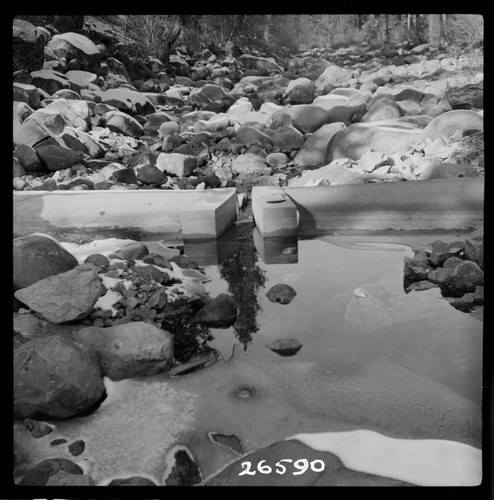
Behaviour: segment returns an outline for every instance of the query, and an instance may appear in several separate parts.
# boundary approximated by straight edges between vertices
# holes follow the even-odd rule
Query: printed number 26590
[[[293,463],[293,467],[296,469],[293,473],[293,475],[300,475],[307,471],[309,468],[315,472],[322,472],[325,467],[324,461],[317,459],[310,462],[306,459],[301,459],[294,461],[291,459],[280,459],[275,465],[275,473],[282,475],[288,470],[281,462]],[[262,474],[269,474],[273,472],[272,468],[269,465],[265,464],[266,460],[260,460],[257,465],[257,471]],[[255,475],[256,471],[251,469],[252,465],[250,461],[240,463],[244,469],[237,475]]]

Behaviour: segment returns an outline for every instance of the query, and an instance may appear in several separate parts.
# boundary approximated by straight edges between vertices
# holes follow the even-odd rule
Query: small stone
[[[107,257],[101,254],[92,254],[85,258],[84,264],[89,264],[87,263],[93,264],[99,268],[104,270],[105,269],[109,266],[109,261]]]
[[[25,427],[29,430],[32,436],[36,439],[40,438],[52,432],[54,430],[49,425],[44,422],[39,421],[26,418],[23,423]]]
[[[275,303],[284,304],[289,304],[297,294],[295,290],[289,285],[285,284],[277,284],[270,288],[266,294],[268,300]]]
[[[78,456],[82,454],[84,452],[85,448],[85,442],[82,440],[77,440],[68,445],[68,450],[70,454],[74,456]]]

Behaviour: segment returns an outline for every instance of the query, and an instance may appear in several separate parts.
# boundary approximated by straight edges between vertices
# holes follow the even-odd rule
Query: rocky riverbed
[[[481,411],[475,404],[429,380],[420,380],[389,366],[366,366],[337,381],[302,364],[293,366],[260,360],[237,350],[229,361],[207,346],[209,326],[230,326],[237,318],[239,306],[228,293],[210,297],[206,288],[208,277],[196,263],[172,252],[151,253],[144,243],[112,239],[104,249],[95,241],[78,246],[41,233],[14,239],[14,478],[19,485],[194,485],[269,484],[322,485],[424,485],[412,474],[386,474],[387,460],[374,469],[368,460],[356,470],[341,461],[332,433],[347,431],[346,449],[359,456],[371,437],[379,450],[390,438],[397,447],[402,441],[443,440],[454,443],[444,477],[445,484],[476,484],[481,431]],[[13,187],[15,191],[177,189],[238,188],[241,220],[249,218],[249,191],[254,185],[307,186],[409,181],[484,175],[483,120],[483,72],[480,54],[454,57],[430,51],[427,45],[374,49],[365,44],[334,50],[312,49],[286,59],[254,52],[189,54],[179,47],[166,68],[157,58],[142,59],[127,69],[118,58],[119,29],[89,16],[83,32],[63,32],[14,19],[13,39],[27,50],[42,50],[43,69],[13,73]],[[422,251],[404,262],[404,288],[409,292],[438,286],[457,308],[483,302],[483,234],[478,232],[456,245],[437,241],[429,252]],[[326,461],[326,473],[297,476],[238,477],[246,455],[252,463],[302,457]],[[276,286],[269,290],[269,300],[288,308],[297,290]],[[282,355],[294,355],[302,346],[294,339],[285,339],[268,347]],[[464,445],[471,452],[473,476],[459,477]],[[300,433],[325,433],[320,449]],[[246,414],[265,416],[255,423],[246,420]],[[369,415],[354,411],[356,401]],[[362,428],[377,433],[361,437]],[[413,472],[420,459],[407,468]]]

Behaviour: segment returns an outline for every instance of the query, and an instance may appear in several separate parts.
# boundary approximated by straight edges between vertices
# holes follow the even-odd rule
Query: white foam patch
[[[107,310],[111,310],[113,316],[117,314],[117,310],[112,306],[115,304],[122,298],[122,295],[118,292],[112,290],[108,290],[106,294],[102,296],[100,296],[96,302],[93,307],[96,309]]]
[[[106,256],[119,249],[127,245],[135,242],[135,240],[128,239],[108,238],[107,239],[95,240],[89,243],[80,245],[66,242],[60,242],[60,245],[76,257],[77,261],[84,261],[89,255],[98,253]]]
[[[347,468],[362,472],[399,480],[422,486],[479,486],[482,478],[482,451],[476,448],[459,442],[435,439],[404,439],[392,438],[370,430],[355,430],[357,431],[297,434],[285,440],[295,439],[316,450],[332,453],[340,458]]]

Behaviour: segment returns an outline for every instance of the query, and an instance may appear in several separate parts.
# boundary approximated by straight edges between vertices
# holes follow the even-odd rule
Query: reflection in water
[[[235,335],[246,351],[248,345],[252,342],[252,335],[259,330],[259,328],[256,318],[257,313],[260,308],[257,297],[258,291],[260,287],[264,287],[265,279],[265,271],[261,270],[257,264],[258,256],[251,235],[245,235],[248,237],[241,237],[227,258],[220,263],[219,268],[221,277],[228,282],[228,290],[234,296],[239,308],[239,313],[236,321],[233,327]]]

